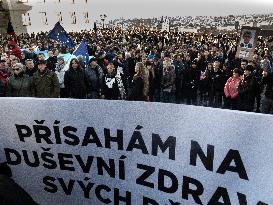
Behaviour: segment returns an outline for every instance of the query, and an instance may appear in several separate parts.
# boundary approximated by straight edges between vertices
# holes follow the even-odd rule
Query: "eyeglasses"
[[[14,68],[13,71],[17,71],[21,69],[19,68]]]

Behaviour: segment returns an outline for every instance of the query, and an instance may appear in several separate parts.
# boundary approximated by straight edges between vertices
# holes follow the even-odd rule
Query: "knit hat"
[[[247,65],[245,69],[246,70],[253,72],[254,68],[252,65]]]

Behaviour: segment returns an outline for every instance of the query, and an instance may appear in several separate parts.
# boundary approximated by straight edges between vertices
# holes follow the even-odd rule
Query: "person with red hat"
[[[10,41],[8,45],[9,49],[9,55],[14,55],[18,58],[21,59],[21,51],[19,47],[16,43],[15,41]]]

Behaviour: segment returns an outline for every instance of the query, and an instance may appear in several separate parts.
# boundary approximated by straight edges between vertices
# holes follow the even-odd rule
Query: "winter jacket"
[[[201,70],[199,85],[199,89],[201,93],[205,93],[208,92],[209,88],[208,83],[208,78],[205,70],[204,72],[202,71]]]
[[[238,88],[240,81],[241,81],[239,77],[238,78],[230,77],[227,81],[224,88],[224,92],[226,97],[230,97],[230,98],[234,99],[238,97]]]
[[[254,79],[253,75],[252,75],[244,77],[244,80],[241,80],[239,85],[238,88],[239,98],[239,102],[240,110],[247,111],[253,111],[254,107],[255,97],[255,92],[254,92],[256,85],[255,79]]]
[[[105,99],[109,99],[116,100],[119,98],[120,94],[118,84],[116,77],[116,73],[110,74],[107,73],[103,79],[102,88],[102,95],[106,96],[105,97]]]
[[[163,91],[169,92],[174,91],[175,91],[175,70],[174,66],[170,66],[172,67],[164,69],[163,70],[162,84],[161,86]]]
[[[183,86],[184,84],[184,89],[189,90],[197,90],[197,89],[199,85],[200,78],[201,72],[197,68],[193,69],[195,68],[187,68],[184,73],[184,81]]]
[[[144,91],[144,82],[143,78],[139,76],[135,76],[133,80],[132,86],[132,90],[129,94],[128,96],[128,100],[135,101],[143,101],[145,100]]]
[[[269,73],[267,77],[264,77],[262,81],[265,86],[265,97],[273,100],[273,73]]]
[[[47,98],[58,98],[60,94],[60,88],[58,79],[56,74],[53,72],[47,69],[42,75],[39,71],[35,73],[34,73],[32,81],[33,93],[34,97]]]
[[[1,71],[0,72],[0,96],[2,97],[6,95],[7,84],[7,80],[8,76],[7,74]]]
[[[65,88],[64,83],[64,78],[65,72],[64,68],[65,64],[60,64],[62,65],[57,65],[55,69],[55,72],[58,78],[59,82],[60,88]]]
[[[17,75],[15,75],[9,78],[8,85],[8,89],[7,96],[12,97],[32,97],[32,78],[22,73],[16,76]]]
[[[94,92],[100,92],[102,84],[104,74],[102,68],[99,66],[94,67],[96,68],[91,68],[89,65],[86,70],[86,75],[88,84],[87,91],[89,93],[96,91]]]
[[[210,91],[212,92],[216,91],[221,92],[223,92],[225,83],[223,79],[223,74],[221,70],[216,71],[218,72],[213,71],[211,72],[209,77]]]
[[[47,62],[47,68],[52,71],[55,71],[55,69],[57,62],[57,57],[55,56],[51,57],[50,57],[46,60]]]
[[[66,92],[66,96],[73,98],[82,99],[86,98],[87,92],[87,78],[85,70],[81,69],[75,69],[77,70],[71,69],[69,69],[69,70],[65,72],[64,79],[64,84]]]

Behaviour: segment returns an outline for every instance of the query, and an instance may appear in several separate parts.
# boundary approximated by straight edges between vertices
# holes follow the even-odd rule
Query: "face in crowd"
[[[139,65],[137,64],[136,63],[135,69],[135,73],[139,73],[140,69]]]
[[[163,63],[163,67],[166,68],[171,66],[172,62],[171,63],[171,58],[169,57],[165,57]]]
[[[14,64],[19,63],[19,59],[15,57],[11,59],[11,66],[16,65]]]
[[[57,61],[58,65],[63,65],[64,64],[64,60],[62,59],[58,59]]]
[[[48,55],[49,57],[53,57],[54,55],[53,51],[48,51]]]
[[[251,73],[251,71],[249,70],[244,70],[244,74],[245,76],[249,76]]]
[[[29,69],[33,69],[34,68],[34,64],[33,60],[26,60],[26,68]]]
[[[113,73],[113,72],[115,68],[113,64],[114,63],[109,63],[107,66],[107,70],[109,74]]]
[[[43,73],[46,69],[46,63],[40,63],[39,65],[38,63],[38,68],[41,73]]]
[[[3,60],[4,61],[0,61],[0,70],[3,69],[5,69],[6,65],[5,67],[5,61]]]
[[[72,60],[71,65],[72,69],[76,70],[79,66],[79,64],[76,60]]]
[[[248,44],[250,42],[251,38],[251,33],[249,32],[245,32],[243,36],[244,42],[246,44]]]
[[[97,66],[97,62],[94,60],[90,62],[91,67],[93,68]]]
[[[241,69],[245,70],[245,69],[247,65],[247,63],[243,61],[241,63]]]
[[[23,65],[19,63],[15,63],[17,64],[13,65],[12,69],[15,75],[19,75],[23,70]]]
[[[38,56],[38,60],[41,61],[41,60],[45,60],[45,56],[43,54],[39,54]]]
[[[213,68],[216,73],[220,68],[220,62],[219,61],[215,61],[213,64]]]
[[[191,67],[194,69],[198,68],[197,67],[197,65],[194,61],[194,64],[193,62]]]

